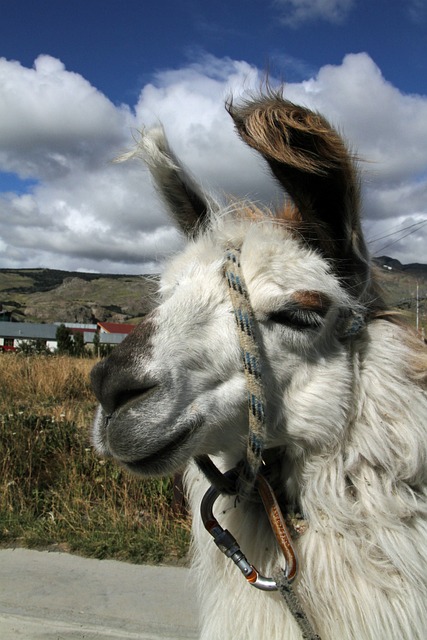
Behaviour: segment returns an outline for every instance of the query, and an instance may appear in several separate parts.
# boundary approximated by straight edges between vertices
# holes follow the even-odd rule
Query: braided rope
[[[240,250],[233,248],[226,250],[224,272],[229,288],[229,292],[233,307],[236,323],[239,330],[239,339],[248,393],[249,427],[246,456],[238,481],[239,487],[239,494],[243,497],[249,497],[255,485],[256,477],[261,466],[266,434],[265,405],[265,399],[261,374],[261,361],[258,344],[257,327],[243,275],[240,262]]]
[[[278,570],[273,576],[274,579],[282,596],[300,628],[303,640],[320,640],[320,636],[315,633],[305,613],[302,608],[293,588],[285,574],[282,570]]]
[[[257,325],[251,305],[240,262],[240,250],[233,248],[228,248],[225,257],[224,274],[226,278],[233,307],[236,323],[239,330],[239,339],[248,393],[249,421],[249,429],[246,456],[238,480],[238,493],[243,497],[249,497],[254,488],[258,472],[260,471],[266,436],[265,401],[261,372],[261,363]],[[315,633],[300,604],[296,594],[284,572],[280,568],[274,576],[278,589],[300,628],[303,640],[321,640]]]

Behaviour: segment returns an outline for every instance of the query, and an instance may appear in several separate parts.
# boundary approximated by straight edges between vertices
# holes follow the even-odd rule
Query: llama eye
[[[269,320],[278,324],[284,325],[297,330],[312,329],[316,329],[323,325],[323,319],[322,315],[310,309],[292,308],[285,309],[270,313],[268,317]]]

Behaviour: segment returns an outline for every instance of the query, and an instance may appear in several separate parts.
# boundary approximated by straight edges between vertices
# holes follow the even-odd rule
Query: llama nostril
[[[138,398],[142,398],[158,384],[136,379],[132,374],[116,376],[114,368],[112,369],[107,359],[97,364],[93,369],[91,373],[91,380],[92,388],[105,413],[109,415],[121,407]]]
[[[146,386],[141,386],[133,388],[121,389],[112,397],[111,402],[114,411],[136,399],[141,399],[145,396],[153,389],[158,385],[148,385]]]

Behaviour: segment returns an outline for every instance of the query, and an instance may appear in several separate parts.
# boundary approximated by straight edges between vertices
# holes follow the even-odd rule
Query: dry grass
[[[94,364],[94,360],[73,358],[66,356],[43,356],[27,357],[9,353],[0,355],[0,412],[4,411],[11,407],[23,411],[34,410],[38,413],[46,408],[50,409],[52,417],[59,421],[60,417],[72,420],[80,426],[86,426],[88,422],[88,412],[94,408],[95,402],[89,383],[89,374]]]
[[[98,459],[90,447],[90,425],[96,403],[89,385],[89,373],[94,361],[64,357],[21,357],[15,354],[1,354],[0,362],[0,543],[43,547],[54,545],[87,555],[123,559],[141,562],[175,561],[186,556],[189,539],[189,523],[186,517],[175,518],[172,509],[173,484],[171,479],[143,479],[132,477],[112,462]]]

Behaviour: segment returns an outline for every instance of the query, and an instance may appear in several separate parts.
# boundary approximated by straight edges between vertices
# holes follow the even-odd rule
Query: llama
[[[136,154],[143,157],[165,202],[188,242],[182,253],[172,259],[161,277],[159,306],[92,373],[92,384],[100,404],[94,422],[93,442],[100,455],[111,456],[133,472],[147,476],[171,474],[185,467],[185,486],[193,518],[193,570],[198,582],[202,640],[248,640],[261,638],[299,640],[305,636],[278,591],[263,592],[248,585],[234,564],[215,547],[199,516],[200,503],[210,483],[193,460],[209,455],[223,472],[247,460],[248,429],[247,382],[234,310],[224,273],[227,250],[236,250],[256,329],[265,405],[265,431],[261,439],[262,458],[272,473],[271,484],[285,515],[299,512],[303,521],[292,532],[300,569],[292,587],[309,622],[322,640],[422,640],[427,634],[427,437],[426,350],[420,339],[385,307],[376,283],[361,228],[358,167],[341,137],[321,115],[287,101],[280,91],[270,91],[227,107],[242,141],[261,154],[288,197],[274,214],[251,203],[233,201],[224,209],[200,188],[172,152],[161,128],[144,132]],[[234,535],[248,560],[268,577],[284,564],[283,556],[262,505],[249,495],[219,497],[214,509],[220,524]]]

